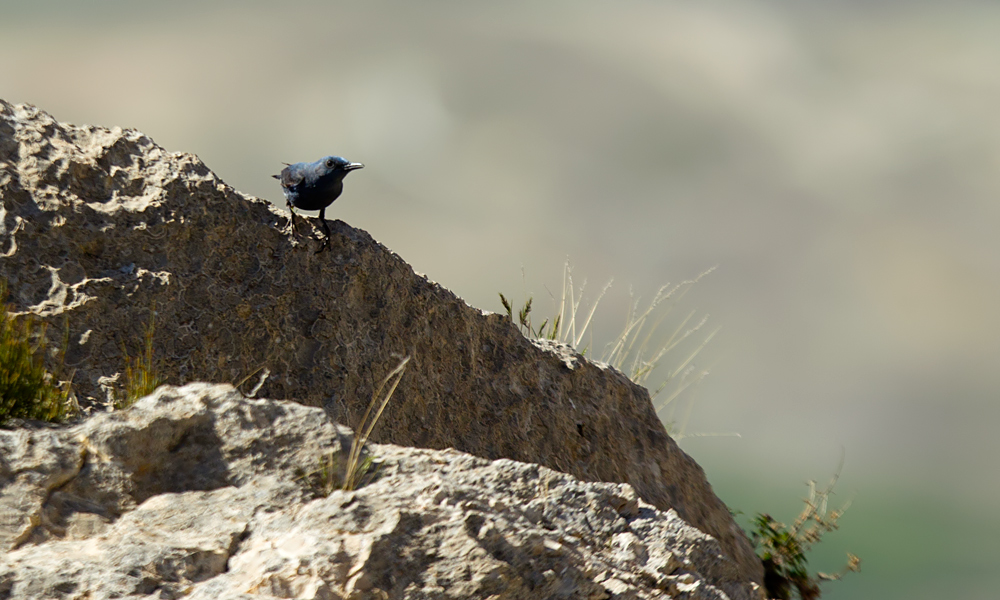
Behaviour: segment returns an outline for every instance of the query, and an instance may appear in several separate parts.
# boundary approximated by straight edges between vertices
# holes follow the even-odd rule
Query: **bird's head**
[[[339,175],[342,179],[348,172],[365,167],[362,163],[351,162],[339,156],[329,156],[318,161],[317,168],[317,172],[323,175],[329,175],[334,174]]]

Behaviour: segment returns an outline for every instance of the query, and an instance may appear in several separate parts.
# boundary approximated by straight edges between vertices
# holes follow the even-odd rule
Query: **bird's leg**
[[[286,201],[287,207],[289,211],[290,216],[289,216],[293,232],[293,235],[298,235],[296,225],[294,208],[290,201]]]
[[[324,242],[316,253],[318,254],[328,247],[330,242],[331,235],[330,230],[327,223],[325,219],[325,207],[320,209],[319,215],[319,219],[324,229],[326,236]]]

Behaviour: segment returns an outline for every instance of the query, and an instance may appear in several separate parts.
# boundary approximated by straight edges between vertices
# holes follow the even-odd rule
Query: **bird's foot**
[[[331,233],[328,225],[325,219],[324,210],[326,209],[321,209],[319,217],[320,222],[324,230],[325,235],[323,244],[320,248],[316,253],[317,255],[329,246],[331,237]]]
[[[329,247],[330,241],[330,240],[329,236],[328,236],[324,238],[323,242],[320,247],[314,254],[318,255],[319,254]]]
[[[289,218],[290,226],[293,236],[298,236],[299,234],[295,217],[294,211],[289,206]]]

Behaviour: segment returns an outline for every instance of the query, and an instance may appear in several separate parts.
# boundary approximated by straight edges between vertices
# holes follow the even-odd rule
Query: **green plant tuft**
[[[129,407],[139,399],[151,393],[160,385],[165,382],[165,378],[157,370],[154,357],[153,342],[155,330],[155,305],[151,311],[150,318],[144,333],[144,347],[142,353],[136,357],[131,357],[128,353],[123,344],[122,348],[126,363],[124,393],[115,403],[115,408],[121,410]]]
[[[31,314],[16,316],[11,313],[10,306],[6,304],[0,311],[0,381],[0,424],[11,418],[18,418],[57,422],[66,417],[69,392],[69,382],[59,387],[56,377],[45,369],[44,360],[46,349],[46,324]],[[6,280],[0,279],[0,300],[5,300],[7,296]]]
[[[508,299],[501,293],[498,294],[511,322],[516,324],[521,332],[524,336],[539,339],[558,340],[560,321],[560,316],[558,315],[554,318],[550,327],[548,327],[550,321],[546,318],[537,329],[532,326],[531,320],[531,316],[533,298],[529,297],[518,313],[517,322],[514,318],[512,305]]]

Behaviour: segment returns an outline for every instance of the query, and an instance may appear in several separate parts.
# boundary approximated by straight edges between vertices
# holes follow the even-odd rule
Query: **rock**
[[[329,251],[316,255],[310,238],[293,236],[286,215],[266,201],[247,196],[226,185],[193,155],[167,152],[137,131],[62,124],[32,106],[0,104],[0,275],[7,277],[15,310],[33,312],[47,321],[51,347],[58,347],[67,326],[69,343],[64,357],[78,398],[85,410],[101,410],[120,386],[126,353],[140,354],[145,330],[155,314],[154,346],[159,370],[174,384],[198,381],[238,383],[261,368],[270,371],[258,395],[323,406],[336,421],[355,426],[379,382],[406,355],[413,357],[373,440],[434,449],[451,447],[484,458],[538,463],[583,480],[630,484],[643,500],[665,511],[673,509],[681,519],[716,539],[745,579],[762,582],[762,568],[745,536],[711,489],[701,468],[672,441],[655,413],[647,392],[613,368],[593,363],[569,348],[526,340],[504,316],[480,311],[421,275],[363,231],[334,221]],[[135,482],[122,482],[107,510],[65,525],[69,531],[89,531],[129,510],[127,488]],[[81,456],[62,449],[33,460],[53,467],[43,488],[55,489],[81,465]],[[168,477],[143,493],[169,493]],[[43,502],[45,498],[23,497],[25,504]]]
[[[430,450],[371,444],[372,465],[362,488],[352,491],[325,488],[314,479],[322,464],[332,465],[338,482],[353,438],[321,409],[286,401],[245,398],[230,385],[190,384],[180,388],[164,386],[126,411],[98,414],[78,424],[55,429],[0,430],[0,485],[0,598],[124,598],[128,597],[210,599],[249,598],[671,598],[747,600],[761,598],[757,585],[744,577],[716,540],[685,523],[674,510],[661,511],[639,498],[632,485],[584,481],[544,467],[505,459],[488,460],[453,450]]]

